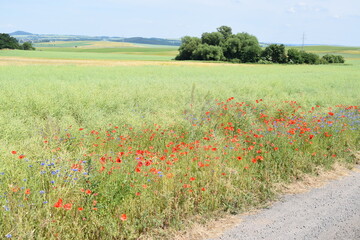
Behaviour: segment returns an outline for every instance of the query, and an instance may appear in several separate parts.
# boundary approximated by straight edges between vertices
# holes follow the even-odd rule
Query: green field
[[[64,59],[105,60],[96,66],[84,66],[71,63],[61,65],[43,64],[32,65],[27,61],[0,64],[0,180],[0,233],[1,237],[11,234],[14,239],[135,239],[141,237],[145,239],[172,239],[174,232],[195,221],[194,216],[212,217],[216,212],[239,213],[255,206],[260,206],[276,196],[275,184],[289,182],[305,173],[315,173],[318,166],[329,168],[335,161],[352,164],[356,161],[352,153],[359,151],[360,137],[360,62],[358,49],[313,47],[308,51],[337,52],[346,56],[346,63],[337,65],[287,65],[183,63],[141,65],[142,60],[172,63],[177,49],[142,46],[134,48],[59,48],[50,47],[41,51],[0,51],[0,58],[35,59]],[[108,66],[106,62],[115,61],[139,61],[139,66]]]
[[[153,52],[149,54],[149,52],[139,52],[135,50],[131,52],[123,53],[119,52],[102,53],[107,51],[107,49],[96,50],[93,53],[90,48],[87,52],[82,52],[74,51],[76,52],[68,51],[31,51],[27,51],[27,52],[19,50],[8,50],[0,51],[0,56],[7,57],[18,57],[31,58],[54,59],[72,59],[95,60],[143,60],[147,61],[151,60],[164,61],[168,61],[174,58],[174,54],[170,55],[167,55],[162,52]]]

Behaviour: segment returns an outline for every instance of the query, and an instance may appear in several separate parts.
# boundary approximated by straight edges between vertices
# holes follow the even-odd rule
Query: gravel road
[[[280,240],[303,239],[309,240],[314,239],[333,240],[360,240],[360,167],[358,166],[349,175],[337,180],[332,181],[320,188],[317,188],[305,193],[292,195],[285,195],[277,202],[267,209],[265,209],[256,214],[243,217],[243,221],[234,228],[226,232],[215,240],[256,240],[260,239],[275,240]]]

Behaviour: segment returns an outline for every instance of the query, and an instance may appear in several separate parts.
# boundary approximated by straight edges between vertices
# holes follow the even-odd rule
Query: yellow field
[[[64,41],[56,41],[54,42],[38,43],[39,47],[41,47],[41,45],[45,45],[43,46],[46,47],[51,44],[54,47],[61,47],[65,44],[70,44],[74,43],[77,47],[78,48],[109,48],[128,47],[142,47],[141,45],[137,45],[132,43],[120,42],[99,41],[78,41],[74,42]]]

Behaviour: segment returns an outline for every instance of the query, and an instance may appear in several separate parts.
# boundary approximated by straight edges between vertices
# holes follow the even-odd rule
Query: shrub
[[[304,60],[304,63],[309,64],[319,64],[320,58],[317,54],[305,52],[306,51],[301,51],[301,55]]]
[[[218,61],[223,60],[224,57],[223,52],[221,47],[217,46],[210,45],[206,44],[201,44],[194,50],[192,59],[197,60],[209,60]]]
[[[287,54],[288,58],[288,62],[294,64],[303,64],[304,62],[304,60],[302,56],[302,52],[297,49],[296,49],[293,48],[289,49]]]
[[[277,45],[279,44],[272,44],[265,48],[265,49],[262,53],[262,58],[265,60],[270,61],[276,63],[285,63],[287,62],[287,58],[285,50],[285,46],[283,44]]]
[[[26,42],[20,47],[24,50],[35,50],[35,46],[34,48],[31,42]]]
[[[201,41],[199,38],[195,37],[186,36],[182,38],[182,43],[180,47],[179,48],[179,53],[176,57],[175,59],[178,60],[189,60],[193,59],[192,53],[193,55],[193,53],[201,43]]]
[[[3,33],[1,34],[0,35],[0,49],[20,49],[20,46],[17,39],[13,37],[12,37],[8,34]]]

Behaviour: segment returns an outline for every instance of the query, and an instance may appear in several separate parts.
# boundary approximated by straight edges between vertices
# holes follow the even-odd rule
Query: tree
[[[285,50],[285,46],[283,44],[277,45],[279,44],[272,44],[265,48],[265,49],[262,54],[263,59],[267,61],[270,61],[276,63],[285,63],[287,62],[287,58]]]
[[[256,37],[247,33],[239,33],[235,35],[234,35],[226,40],[222,46],[223,48],[224,55],[228,60],[232,60],[236,59],[240,62],[246,63],[247,62],[257,62],[259,59],[261,51],[261,48],[258,41]]]
[[[287,54],[288,58],[288,62],[290,63],[297,64],[303,64],[304,62],[304,60],[302,56],[302,52],[297,49],[293,48],[289,49]]]
[[[340,55],[335,55],[336,59],[336,61],[335,59],[336,63],[345,63],[344,57]]]
[[[17,39],[13,37],[12,37],[8,34],[3,33],[1,34],[0,35],[0,49],[20,49],[20,46]]]
[[[193,57],[193,53],[201,43],[201,39],[195,37],[186,36],[182,38],[182,43],[180,47],[179,48],[179,53],[176,57],[175,59],[178,60],[191,60]]]
[[[226,26],[222,26],[218,28],[217,27],[217,31],[222,34],[222,35],[225,40],[232,36],[232,31],[231,27]]]
[[[317,54],[313,53],[309,53],[304,51],[301,51],[301,54],[304,61],[304,63],[309,64],[319,64],[320,58]]]
[[[24,50],[35,50],[35,46],[34,48],[31,42],[26,42],[20,47]]]
[[[340,55],[335,55],[327,54],[323,56],[322,59],[326,61],[328,63],[343,63],[345,62],[344,58]]]
[[[203,44],[206,44],[215,46],[219,46],[223,40],[223,36],[222,34],[218,32],[214,32],[210,33],[205,32],[204,34],[203,32],[201,39]]]
[[[243,33],[239,33],[234,36],[239,39],[241,44],[241,45],[238,58],[239,58],[241,62],[257,62],[259,59],[261,52],[261,48],[259,44],[258,39],[254,36],[244,32]]]
[[[225,58],[229,60],[234,59],[238,59],[240,50],[241,48],[241,43],[240,39],[235,37],[231,37],[226,40],[222,47]]]
[[[202,44],[197,47],[197,48],[193,53],[193,59],[196,60],[207,60],[218,61],[223,60],[224,57],[222,49],[220,46],[215,46],[206,44]]]

